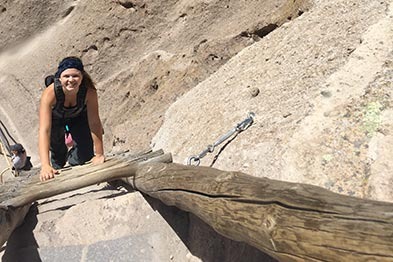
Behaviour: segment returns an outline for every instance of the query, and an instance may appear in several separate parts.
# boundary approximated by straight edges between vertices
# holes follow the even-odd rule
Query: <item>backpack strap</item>
[[[47,87],[53,83],[54,83],[55,77],[54,75],[48,75],[47,77],[46,75],[44,82],[45,82],[45,86]]]
[[[56,99],[56,103],[52,110],[52,114],[57,118],[64,118],[64,109],[65,95],[62,89],[62,84],[61,86],[60,80],[55,78],[54,81],[54,90]]]

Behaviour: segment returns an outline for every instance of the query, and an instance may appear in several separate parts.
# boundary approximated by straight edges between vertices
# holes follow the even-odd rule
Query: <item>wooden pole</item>
[[[118,179],[122,177],[133,176],[135,173],[139,165],[148,159],[151,161],[168,162],[172,161],[171,154],[160,154],[154,153],[147,156],[147,158],[135,159],[128,160],[130,159],[118,157],[110,159],[99,165],[91,165],[77,166],[70,168],[66,168],[60,171],[60,174],[55,176],[55,178],[43,182],[39,181],[38,175],[34,176],[32,180],[14,193],[14,197],[8,199],[0,202],[0,206],[5,206],[20,207],[38,200],[78,189],[107,181]]]
[[[138,169],[131,184],[137,189],[169,205],[173,205],[196,215],[221,234],[231,239],[245,242],[282,261],[393,261],[393,203],[373,201],[337,194],[316,186],[286,182],[254,177],[238,172],[228,172],[206,167],[196,167],[173,164],[151,163]]]
[[[19,178],[21,182],[16,181],[0,188],[0,247],[4,244],[12,232],[24,218],[32,202],[92,185],[129,176],[134,176],[137,169],[142,163],[157,162],[172,162],[171,154],[165,154],[161,150],[140,155],[132,156],[127,155],[121,156],[117,156],[110,158],[102,164],[98,165],[85,165],[62,169],[59,174],[52,179],[42,182],[39,180],[38,173],[40,170],[34,170],[30,172],[31,180],[27,182],[21,180],[24,178]]]

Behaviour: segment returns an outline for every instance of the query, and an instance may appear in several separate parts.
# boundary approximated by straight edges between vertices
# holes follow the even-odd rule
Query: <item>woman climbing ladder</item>
[[[80,165],[90,160],[95,164],[103,163],[105,159],[104,154],[102,135],[103,131],[101,121],[99,115],[97,91],[89,75],[84,70],[83,62],[78,57],[66,57],[59,64],[54,80],[44,91],[41,97],[39,119],[39,152],[41,163],[41,167],[40,178],[42,181],[53,178],[55,174],[59,172],[56,170],[62,168],[67,162],[71,165]],[[65,125],[69,126],[69,131],[72,135],[73,141],[73,146],[69,151],[64,141],[65,133]]]

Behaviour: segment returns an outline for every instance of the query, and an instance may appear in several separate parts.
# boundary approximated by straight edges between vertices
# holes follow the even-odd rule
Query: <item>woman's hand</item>
[[[48,180],[54,178],[54,175],[59,173],[59,171],[54,169],[52,166],[48,165],[43,165],[45,166],[42,166],[40,174],[40,180],[43,181]]]
[[[96,154],[92,159],[92,164],[101,164],[105,162],[105,156],[101,154]]]

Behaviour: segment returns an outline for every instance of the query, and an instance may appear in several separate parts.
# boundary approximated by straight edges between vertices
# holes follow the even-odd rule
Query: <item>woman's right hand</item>
[[[48,165],[43,165],[45,166],[42,166],[40,174],[40,180],[43,181],[48,180],[54,178],[54,175],[59,173],[59,171],[54,169],[52,166]]]

